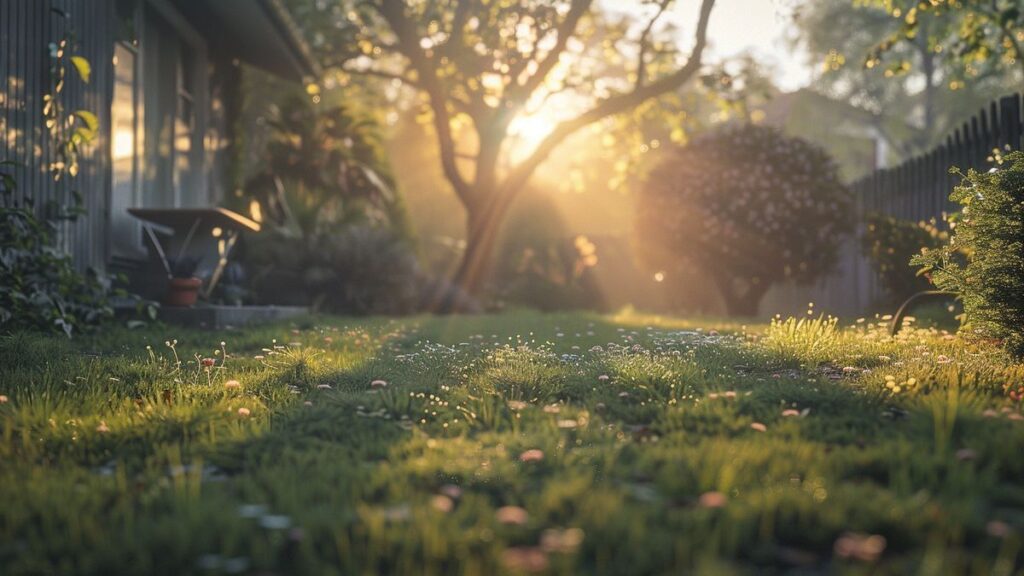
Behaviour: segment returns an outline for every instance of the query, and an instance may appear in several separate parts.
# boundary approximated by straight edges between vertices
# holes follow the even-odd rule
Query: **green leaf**
[[[95,133],[99,127],[99,121],[97,116],[91,112],[86,110],[76,110],[73,114],[83,122],[89,132]]]
[[[85,83],[89,83],[91,72],[91,66],[89,62],[86,58],[79,56],[71,56],[70,60],[80,76]]]

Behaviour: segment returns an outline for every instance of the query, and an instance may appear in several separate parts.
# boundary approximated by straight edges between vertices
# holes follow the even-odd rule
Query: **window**
[[[194,57],[188,46],[182,44],[178,51],[178,65],[176,71],[177,96],[174,135],[174,177],[175,197],[180,204],[191,203],[194,194],[196,157],[193,150],[196,134],[195,87],[196,83]]]
[[[142,202],[146,207],[178,207],[202,205],[206,196],[205,181],[203,177],[204,160],[202,136],[206,117],[207,95],[205,44],[200,36],[183,18],[162,2],[145,2],[144,39],[141,56],[147,76],[144,83],[146,117],[145,124],[146,140]]]
[[[113,52],[114,75],[111,108],[111,134],[110,141],[111,181],[110,216],[112,257],[133,259],[145,257],[145,245],[140,224],[126,210],[135,207],[178,207],[204,205],[206,197],[203,140],[207,106],[206,51],[203,39],[170,4],[161,0],[117,0],[118,36]]]
[[[113,61],[114,75],[111,114],[110,156],[111,160],[111,252],[114,257],[130,257],[139,255],[142,248],[141,227],[127,212],[128,208],[139,205],[141,198],[141,153],[143,142],[142,133],[138,46],[136,31],[137,6],[134,2],[122,1],[116,6],[121,24],[121,38],[114,44]]]

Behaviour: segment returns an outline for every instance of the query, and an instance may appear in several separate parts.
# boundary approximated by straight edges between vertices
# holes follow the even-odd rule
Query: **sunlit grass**
[[[612,574],[820,572],[981,574],[1012,573],[1021,564],[1019,530],[1024,527],[1024,421],[1017,398],[1024,371],[993,346],[967,342],[939,330],[910,327],[893,339],[880,319],[847,325],[815,315],[757,326],[644,316],[629,311],[615,316],[517,313],[499,316],[353,320],[312,318],[293,324],[220,334],[157,328],[73,340],[21,335],[0,338],[0,563],[6,573],[137,573],[482,574],[526,572]]]

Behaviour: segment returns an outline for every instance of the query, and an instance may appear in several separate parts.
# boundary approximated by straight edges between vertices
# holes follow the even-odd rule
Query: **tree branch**
[[[552,133],[547,136],[530,156],[514,169],[502,184],[501,194],[512,196],[523,187],[536,170],[560,144],[577,131],[593,123],[613,115],[632,109],[649,99],[657,97],[682,86],[700,69],[703,52],[706,46],[708,25],[715,0],[702,0],[700,15],[695,36],[695,44],[685,65],[675,72],[644,86],[637,86],[632,92],[611,96],[602,100],[589,110],[572,119],[559,124]]]
[[[644,84],[646,73],[646,58],[649,47],[648,39],[655,25],[665,12],[672,0],[661,0],[657,11],[641,34],[639,41],[639,48],[637,71],[636,86],[639,87]]]
[[[556,43],[552,48],[538,64],[536,71],[523,82],[519,84],[516,75],[512,79],[512,83],[509,87],[509,101],[518,103],[525,102],[542,83],[550,72],[554,69],[566,47],[569,39],[574,35],[581,19],[589,10],[594,0],[573,0],[570,8],[565,18],[557,29]]]
[[[447,105],[447,93],[438,77],[436,64],[427,55],[420,46],[419,38],[414,25],[405,14],[405,4],[403,0],[383,0],[374,7],[388,24],[398,39],[398,51],[408,59],[419,79],[419,86],[428,96],[433,114],[439,144],[442,167],[445,175],[462,201],[467,205],[475,204],[478,199],[458,168],[454,138],[451,128],[451,115]]]

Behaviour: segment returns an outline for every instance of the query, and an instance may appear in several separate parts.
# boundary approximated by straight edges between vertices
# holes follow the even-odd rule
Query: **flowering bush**
[[[865,229],[861,241],[862,253],[868,258],[889,298],[889,303],[898,303],[904,301],[915,293],[930,288],[930,283],[926,277],[917,273],[910,263],[911,258],[925,249],[931,250],[939,247],[949,239],[948,232],[937,228],[935,221],[927,222],[914,222],[896,219],[885,215],[875,213],[867,216]]]
[[[761,297],[775,283],[788,280],[804,283],[812,281],[833,268],[842,235],[850,230],[849,214],[851,194],[839,180],[836,165],[824,150],[801,139],[786,137],[776,128],[747,124],[731,126],[704,136],[673,152],[652,169],[640,190],[636,227],[643,260],[653,271],[662,272],[665,281],[671,281],[688,264],[698,267],[715,282],[729,314],[754,315]]]
[[[947,244],[936,250],[929,250],[914,258],[912,262],[930,275],[933,283],[941,289],[956,293],[963,302],[966,326],[979,335],[1003,340],[1010,352],[1018,357],[1024,357],[1024,228],[1024,153],[1014,152],[1002,159],[1002,163],[990,172],[969,171],[961,185],[956,187],[950,198],[963,206],[961,217]],[[966,259],[960,258],[958,252],[967,254]]]

